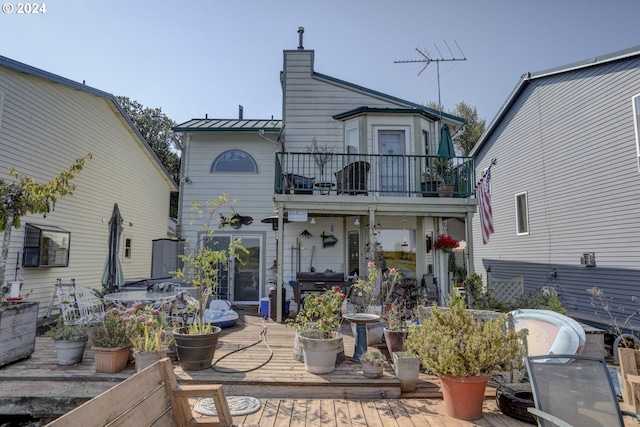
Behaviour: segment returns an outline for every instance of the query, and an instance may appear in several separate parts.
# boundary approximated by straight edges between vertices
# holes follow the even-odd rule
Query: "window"
[[[516,235],[529,235],[528,216],[528,209],[527,192],[522,193],[516,194],[515,198],[516,210]]]
[[[640,94],[632,97],[632,105],[634,122],[635,134],[636,145],[637,155],[638,169],[640,172]]]
[[[210,169],[210,173],[227,172],[254,173],[258,173],[258,167],[254,158],[246,152],[242,150],[232,149],[222,153],[214,160]]]
[[[131,259],[132,257],[132,239],[130,238],[125,238],[124,253],[124,258],[127,259]]]
[[[359,142],[358,139],[358,127],[353,127],[355,128],[350,128],[346,130],[345,136],[345,140],[347,149],[347,153],[358,153]]]
[[[23,259],[22,263],[23,267],[68,267],[69,251],[70,233],[56,226],[45,226],[33,224],[25,224],[25,231],[23,255]]]

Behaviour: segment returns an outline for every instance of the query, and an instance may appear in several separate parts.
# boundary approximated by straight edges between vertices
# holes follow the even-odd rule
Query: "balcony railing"
[[[274,187],[276,193],[299,194],[368,195],[403,197],[436,197],[443,195],[466,198],[474,193],[475,175],[474,159],[470,157],[458,157],[447,159],[434,156],[400,155],[375,155],[332,153],[319,154],[307,153],[281,153],[276,153],[276,171]]]

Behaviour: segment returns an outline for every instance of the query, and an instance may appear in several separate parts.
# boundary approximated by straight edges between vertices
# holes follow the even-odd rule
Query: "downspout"
[[[277,245],[277,259],[276,292],[276,297],[277,301],[276,306],[277,311],[276,320],[279,324],[283,322],[282,314],[284,310],[282,300],[284,289],[283,290],[284,254],[284,209],[278,206],[277,211],[278,216]]]
[[[188,168],[187,162],[189,157],[188,154],[191,140],[191,136],[186,132],[184,143],[182,148],[181,157],[181,165],[179,185],[178,212],[178,220],[176,228],[176,237],[180,242],[183,238],[182,231],[183,233],[183,212],[184,190],[186,179],[186,172]]]

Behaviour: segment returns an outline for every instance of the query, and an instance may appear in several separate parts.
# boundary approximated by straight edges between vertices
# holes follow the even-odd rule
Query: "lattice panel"
[[[520,296],[524,293],[523,276],[519,276],[511,279],[503,279],[491,277],[488,286],[491,291],[493,296],[501,302],[506,302],[511,301]]]

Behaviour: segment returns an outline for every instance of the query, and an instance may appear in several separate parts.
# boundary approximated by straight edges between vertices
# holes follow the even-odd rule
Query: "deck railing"
[[[292,153],[278,152],[276,156],[276,172],[274,185],[275,193],[308,194],[369,195],[404,197],[436,197],[443,195],[466,198],[474,193],[475,177],[474,159],[470,157],[441,158],[436,156],[360,154],[332,153],[317,154],[309,153]]]

